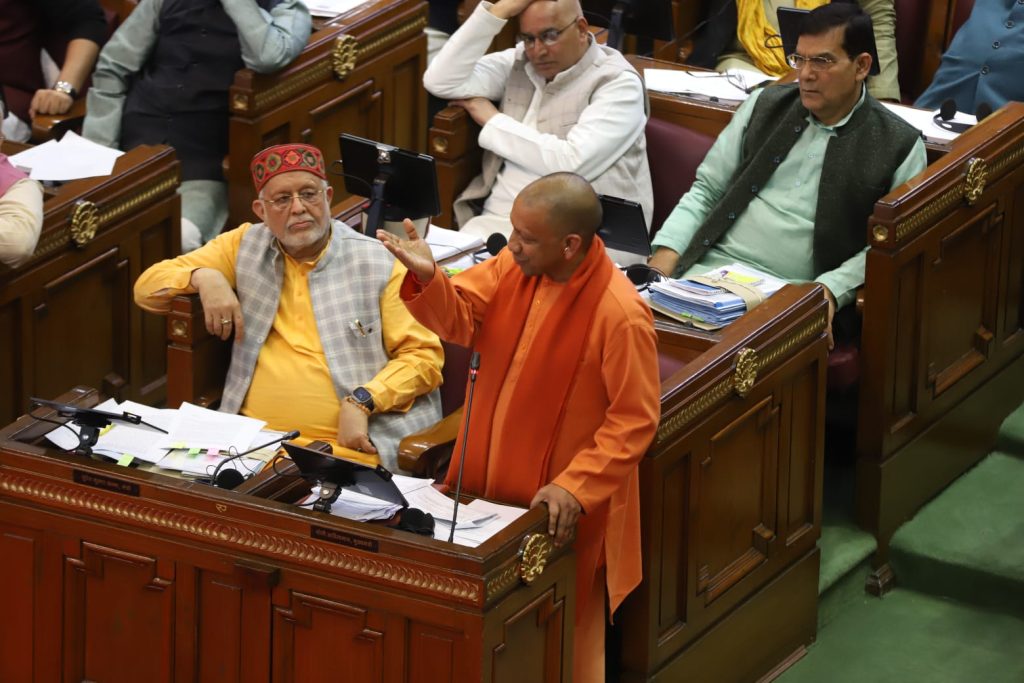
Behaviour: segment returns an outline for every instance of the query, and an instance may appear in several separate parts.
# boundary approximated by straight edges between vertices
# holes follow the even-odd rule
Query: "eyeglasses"
[[[320,200],[324,192],[324,188],[319,190],[302,190],[296,194],[282,195],[269,200],[260,198],[260,200],[270,205],[275,209],[281,211],[289,209],[297,197],[306,208],[314,208],[320,206]]]
[[[543,31],[537,36],[526,33],[519,33],[516,37],[517,42],[522,42],[525,48],[529,49],[533,48],[537,40],[547,46],[551,46],[557,43],[562,34],[582,18],[578,16],[574,20],[564,27],[560,29],[549,28]]]
[[[827,70],[840,61],[834,57],[822,56],[806,57],[797,53],[792,53],[786,56],[786,60],[790,67],[798,71],[802,69],[805,63],[810,65],[812,71],[819,72]]]

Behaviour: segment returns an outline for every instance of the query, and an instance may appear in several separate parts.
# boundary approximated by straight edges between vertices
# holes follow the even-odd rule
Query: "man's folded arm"
[[[166,314],[170,309],[170,300],[179,295],[195,293],[196,289],[190,283],[193,272],[201,268],[211,268],[217,270],[223,274],[231,286],[235,286],[235,259],[241,239],[248,227],[248,223],[238,229],[223,233],[200,248],[172,259],[168,259],[154,264],[141,274],[134,286],[135,303],[145,310],[159,314]]]
[[[630,322],[623,326],[622,331],[606,349],[602,367],[603,380],[610,402],[603,424],[594,435],[595,445],[578,453],[567,468],[554,479],[553,483],[569,491],[586,511],[594,510],[610,499],[637,465],[647,450],[655,434],[660,413],[660,382],[657,356],[656,335],[650,323]]]
[[[311,18],[308,10],[302,3],[295,0],[285,0],[279,3],[268,13],[250,0],[221,0],[223,7],[236,26],[238,33],[243,61],[247,67],[261,73],[269,73],[284,67],[296,58],[305,46],[311,33]]]
[[[373,395],[376,412],[407,411],[417,397],[427,393],[440,385],[444,355],[438,336],[417,321],[406,308],[399,295],[399,289],[408,270],[397,260],[391,276],[380,299],[382,338],[390,360],[364,387]]]
[[[148,58],[156,42],[159,29],[159,15],[163,0],[147,0],[137,6],[114,33],[101,50],[92,77],[92,84],[87,94],[87,111],[82,130],[83,136],[99,144],[119,149],[121,120],[130,77],[141,70]]]

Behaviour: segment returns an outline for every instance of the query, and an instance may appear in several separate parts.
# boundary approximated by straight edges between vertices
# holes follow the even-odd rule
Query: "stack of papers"
[[[747,307],[742,298],[722,287],[711,286],[684,278],[654,283],[649,288],[649,303],[652,308],[666,315],[706,330],[720,329],[746,313]],[[735,263],[728,266],[710,271],[704,277],[731,282],[757,289],[765,299],[778,291],[786,283],[742,264]]]
[[[138,415],[146,422],[167,432],[161,432],[143,425],[114,422],[102,431],[92,452],[114,459],[120,465],[127,466],[136,460],[195,476],[208,476],[234,452],[243,452],[251,447],[271,440],[281,433],[261,431],[266,423],[248,417],[217,412],[186,403],[178,410],[153,408],[130,401],[119,403],[112,398],[96,406],[96,410],[119,414],[126,412]],[[69,422],[47,434],[47,439],[61,449],[72,451],[79,446],[78,425]],[[245,474],[256,472],[263,466],[268,454],[257,451],[251,456],[229,462],[221,469],[236,469]]]
[[[337,516],[357,521],[365,521],[389,519],[397,512],[402,509],[401,505],[391,503],[348,489],[343,489],[339,497],[332,505],[331,514]],[[423,488],[431,488],[432,480],[393,474],[392,480],[407,499],[414,492]],[[310,496],[299,502],[299,506],[308,506],[317,500],[319,496],[319,487],[314,487]]]
[[[311,15],[319,17],[332,17],[349,11],[354,8],[366,3],[369,0],[305,0],[305,3]]]
[[[708,71],[689,71],[670,69],[644,69],[644,79],[647,89],[652,91],[683,95],[714,102],[738,103],[747,99],[751,91],[760,84],[776,79],[759,71],[743,69],[730,69],[723,73]]]
[[[472,547],[476,547],[505,528],[514,521],[527,512],[526,508],[498,504],[481,499],[477,499],[466,505],[460,505],[459,512],[459,522],[454,535],[454,543]],[[442,520],[435,520],[435,539],[447,541],[451,527],[450,523]],[[463,527],[462,518],[465,512],[480,516],[484,521],[472,526]]]
[[[484,248],[485,242],[480,236],[431,225],[427,233],[426,239],[436,262],[462,254],[468,254]]]
[[[106,176],[112,173],[116,161],[124,152],[97,144],[69,131],[63,137],[60,141],[51,140],[43,144],[28,149],[10,157],[11,163],[29,174],[31,178],[40,181],[58,182],[98,176]]]

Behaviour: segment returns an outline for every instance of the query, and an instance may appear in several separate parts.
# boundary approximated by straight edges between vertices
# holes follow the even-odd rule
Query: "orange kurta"
[[[660,388],[655,335],[651,314],[626,278],[614,272],[597,305],[575,376],[565,401],[564,413],[545,472],[526,476],[536,482],[553,482],[573,494],[585,510],[577,528],[577,596],[588,596],[595,574],[605,565],[610,606],[613,611],[640,581],[641,571],[637,464],[653,438],[660,412]],[[507,249],[497,257],[463,272],[451,280],[436,274],[429,284],[421,287],[410,274],[402,285],[402,297],[415,317],[446,340],[473,347],[486,311],[501,281],[519,270]],[[525,373],[545,373],[545,368],[524,365],[532,342],[566,285],[541,278],[520,334],[503,336],[501,342],[516,346],[491,418],[492,443],[509,438],[508,430],[529,430],[536,419],[529,404],[512,405],[510,399],[515,381]],[[544,465],[536,453],[516,452],[516,463],[498,463],[488,454],[467,453],[467,464],[475,457],[487,457],[485,490],[474,492],[488,496],[500,479],[507,479],[511,470],[522,473]],[[488,358],[496,348],[474,347],[481,355],[480,376],[488,371]],[[507,502],[528,505],[535,492],[534,488]],[[578,604],[577,615],[584,614],[585,605]],[[487,324],[503,324],[500,320],[489,319]]]

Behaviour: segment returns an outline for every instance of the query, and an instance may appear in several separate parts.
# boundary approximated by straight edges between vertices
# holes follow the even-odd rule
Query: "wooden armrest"
[[[204,407],[214,407],[219,404],[230,360],[232,339],[224,340],[212,335],[206,330],[202,305],[198,294],[176,296],[172,301],[171,310],[167,317],[167,406],[175,409],[185,401]]]
[[[421,477],[435,477],[441,467],[449,461],[463,413],[464,408],[460,407],[428,429],[407,436],[401,440],[398,449],[398,465],[403,469]]]
[[[36,144],[59,138],[70,129],[80,130],[86,111],[86,106],[84,97],[75,100],[68,112],[58,115],[37,115],[32,120],[31,141]]]
[[[442,213],[432,222],[443,227],[455,228],[452,206],[455,200],[480,171],[482,152],[477,143],[480,128],[462,107],[449,106],[437,113],[434,118],[429,133],[430,152],[434,156],[437,169],[439,198]]]

